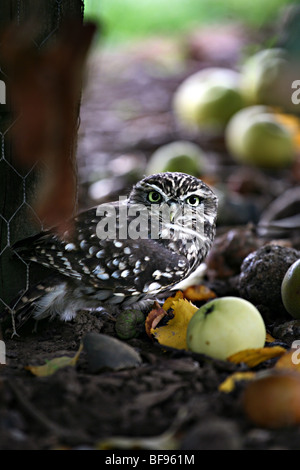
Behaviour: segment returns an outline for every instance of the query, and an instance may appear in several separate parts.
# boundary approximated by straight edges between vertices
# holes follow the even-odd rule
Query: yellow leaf
[[[276,341],[276,339],[272,337],[269,333],[266,333],[266,342],[270,343]]]
[[[47,361],[44,365],[38,366],[26,366],[25,369],[30,371],[34,375],[41,377],[48,376],[54,374],[58,370],[64,367],[69,366],[74,366],[76,363],[83,348],[82,343],[74,357],[63,356]]]
[[[255,373],[251,371],[246,371],[248,372],[236,372],[232,374],[219,385],[219,391],[226,393],[229,393],[234,390],[235,386],[235,383],[242,380],[251,380],[255,375]]]
[[[234,354],[227,358],[230,361],[237,364],[242,362],[246,364],[250,367],[254,367],[262,362],[275,357],[280,356],[286,353],[286,349],[280,346],[273,347],[268,347],[251,349],[247,349]]]
[[[197,307],[187,300],[182,298],[176,294],[177,298],[172,298],[172,303],[169,297],[163,306],[164,311],[172,308],[174,316],[165,326],[159,327],[151,330],[151,332],[160,344],[179,349],[187,349],[186,340],[187,327],[189,322],[193,315],[198,309]]]
[[[294,350],[287,351],[284,355],[280,357],[276,363],[275,368],[283,369],[287,369],[291,370],[298,371],[300,372],[300,359],[299,355],[300,353],[298,349]]]
[[[183,294],[181,291],[177,291],[175,296],[173,297],[168,297],[164,303],[162,308],[166,311],[169,310],[178,299],[183,299]]]

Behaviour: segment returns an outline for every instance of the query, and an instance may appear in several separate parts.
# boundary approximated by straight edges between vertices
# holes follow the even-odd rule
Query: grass
[[[104,40],[109,43],[118,43],[160,34],[177,35],[200,25],[223,21],[240,21],[250,26],[259,27],[269,23],[277,18],[281,7],[288,4],[289,0],[184,0],[85,0],[85,18],[96,21],[104,26]]]

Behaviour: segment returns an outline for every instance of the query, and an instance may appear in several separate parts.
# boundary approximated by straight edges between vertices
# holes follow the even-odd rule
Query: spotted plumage
[[[173,286],[189,276],[203,261],[214,239],[217,208],[217,198],[211,189],[200,180],[187,174],[168,172],[149,176],[138,182],[132,189],[128,198],[81,213],[73,221],[72,228],[61,239],[53,232],[45,232],[18,243],[14,248],[17,253],[26,260],[41,264],[51,269],[52,273],[49,279],[30,289],[13,307],[15,318],[21,321],[31,315],[38,319],[50,316],[59,315],[61,319],[68,320],[74,318],[78,310],[102,307],[109,310],[114,306],[122,309],[155,297],[159,293]]]

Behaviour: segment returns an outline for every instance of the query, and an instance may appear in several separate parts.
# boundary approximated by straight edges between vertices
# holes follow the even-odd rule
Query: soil
[[[82,351],[76,364],[61,368],[51,375],[40,377],[33,375],[27,366],[38,365],[62,356],[74,356],[87,332],[95,332],[116,337],[114,319],[97,312],[80,312],[72,322],[42,320],[37,326],[30,321],[12,338],[9,317],[2,326],[6,349],[6,365],[0,365],[0,448],[9,450],[94,449],[149,448],[153,438],[157,437],[153,448],[167,450],[173,445],[178,450],[221,449],[231,450],[248,449],[299,449],[300,426],[281,427],[277,429],[258,426],[246,416],[243,404],[243,391],[248,384],[244,381],[238,382],[231,393],[219,391],[219,385],[233,372],[249,370],[246,365],[220,361],[185,351],[162,347],[143,332],[137,337],[124,341],[140,354],[141,362],[138,366],[119,370],[103,369],[91,373],[86,350]],[[188,139],[200,144],[210,157],[211,169],[206,179],[216,182],[222,180],[229,188],[238,184],[244,208],[252,204],[258,214],[286,187],[291,186],[290,176],[283,173],[269,175],[253,169],[260,178],[250,177],[233,163],[226,151],[222,136],[190,135],[179,129],[172,113],[171,103],[173,92],[184,77],[208,65],[236,67],[247,45],[252,44],[252,37],[240,26],[232,26],[197,33],[183,43],[160,38],[114,52],[104,50],[93,54],[89,62],[87,82],[82,101],[78,148],[79,202],[80,209],[90,207],[123,192],[144,173],[147,160],[156,148],[175,139]],[[238,294],[239,268],[244,258],[266,241],[255,235],[246,253],[244,243],[231,243],[236,240],[250,239],[248,223],[239,223],[240,207],[227,215],[227,221],[218,226],[217,251],[204,282],[220,296],[231,293]],[[275,344],[289,347],[299,331],[298,323],[280,312],[277,320],[274,306],[272,323],[267,324],[268,332],[277,334]],[[269,360],[250,370],[267,370],[274,364],[274,360]],[[134,439],[122,444],[107,440],[117,436]],[[299,244],[285,235],[285,243],[299,250]],[[123,171],[121,162],[125,162],[129,171]],[[232,257],[225,256],[223,251],[232,253]],[[249,221],[256,224],[257,215]],[[169,430],[173,440],[167,439]]]

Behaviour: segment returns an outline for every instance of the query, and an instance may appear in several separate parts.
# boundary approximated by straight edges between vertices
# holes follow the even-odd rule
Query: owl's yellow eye
[[[189,205],[194,207],[198,206],[201,202],[201,200],[199,196],[196,195],[193,195],[189,196],[186,200],[186,201]]]
[[[148,193],[148,200],[152,203],[159,203],[162,199],[162,197],[160,193],[156,191],[152,191]]]

